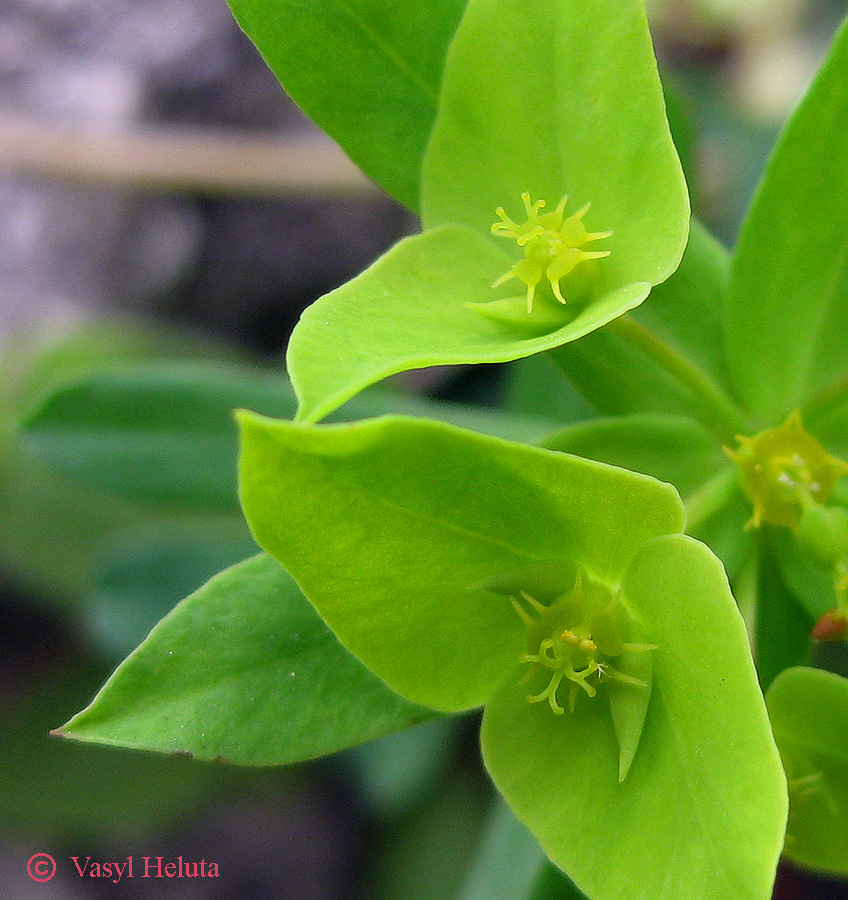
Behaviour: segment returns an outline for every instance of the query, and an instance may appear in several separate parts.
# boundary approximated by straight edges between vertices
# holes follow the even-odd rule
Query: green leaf
[[[27,415],[58,384],[106,369],[158,358],[222,357],[222,348],[181,335],[100,320],[67,334],[32,335],[28,340],[19,335],[4,347],[0,364],[0,560],[16,582],[31,589],[33,596],[50,602],[76,600],[90,590],[105,544],[113,533],[146,522],[161,521],[161,513],[137,504],[116,502],[115,498],[84,489],[53,472],[16,431],[21,416]]]
[[[810,650],[810,634],[815,620],[788,588],[781,575],[781,566],[777,559],[771,540],[762,537],[759,543],[754,621],[756,625],[755,657],[761,684],[765,690],[782,671],[792,666],[800,665],[808,661]]]
[[[341,760],[345,770],[353,776],[359,802],[367,806],[370,813],[384,820],[398,821],[407,816],[437,790],[438,782],[449,768],[456,751],[461,732],[461,720],[446,717],[432,719],[403,731],[395,732],[348,750]]]
[[[99,493],[105,491],[129,500],[139,500],[170,509],[206,510],[213,513],[234,512],[238,507],[236,484],[237,437],[232,415],[235,406],[247,406],[266,414],[293,415],[296,404],[289,382],[283,375],[242,366],[207,363],[139,363],[115,366],[59,384],[32,410],[19,428],[26,448],[38,457],[32,478],[45,483],[44,462],[65,477],[96,491],[90,502],[98,500],[108,509],[114,508],[114,500]],[[444,403],[376,388],[356,397],[332,416],[343,421],[393,412],[434,418],[510,439],[536,443],[553,430],[553,421],[454,403]],[[9,490],[23,491],[32,507],[34,492],[22,486],[20,476],[10,479]],[[55,505],[55,486],[46,498],[49,506]],[[43,530],[43,515],[35,514]],[[14,506],[11,496],[3,508]],[[201,452],[204,465],[197,464]]]
[[[17,418],[27,413],[44,396],[61,383],[118,366],[160,360],[231,360],[235,354],[231,348],[183,331],[171,330],[118,320],[100,318],[81,325],[69,333],[58,333],[49,328],[25,337],[18,335],[3,346],[0,403]]]
[[[445,53],[465,5],[465,0],[406,0],[400,9],[396,0],[322,0],[321,4],[304,0],[230,0],[231,11],[296,103],[345,149],[349,156],[396,198],[414,210],[418,203],[420,164],[436,112]]]
[[[786,856],[801,865],[836,874],[848,875],[848,725],[848,679],[824,670],[799,667],[785,670],[768,690],[767,701],[775,736],[785,764],[789,781],[790,811],[785,850]]]
[[[28,444],[58,472],[81,483],[129,498],[170,506],[233,512],[237,509],[236,481],[237,437],[231,410],[247,403],[269,414],[292,415],[295,406],[287,382],[281,376],[229,365],[160,363],[119,368],[95,373],[59,387],[30,416],[23,426]]]
[[[726,457],[712,435],[696,422],[684,417],[655,414],[636,414],[617,418],[599,419],[573,425],[546,438],[543,445],[549,448],[566,452],[651,475],[659,480],[673,483],[684,498],[691,494],[720,467],[727,465]]]
[[[725,332],[730,366],[739,395],[763,424],[775,424],[816,392],[847,373],[844,335],[848,329],[848,190],[848,146],[843,138],[848,117],[848,22],[837,35],[828,60],[786,128],[770,162],[740,236],[734,263]]]
[[[305,311],[288,345],[287,364],[300,404],[298,418],[308,421],[318,421],[367,386],[397,372],[434,365],[505,362],[545,350],[587,334],[641,302],[650,288],[645,284],[629,284],[580,310],[569,320],[551,332],[547,325],[534,331],[529,323],[522,332],[496,324],[466,305],[471,302],[483,302],[493,296],[492,282],[510,266],[510,259],[487,238],[463,226],[446,226],[403,240],[357,278],[318,300]]]
[[[636,282],[659,283],[671,274],[679,263],[688,231],[688,198],[680,164],[668,129],[662,91],[641,0],[620,0],[612,11],[603,1],[577,2],[570,0],[529,4],[523,0],[471,0],[447,55],[438,114],[422,169],[422,214],[426,227],[459,222],[488,234],[498,207],[517,208],[523,191],[553,206],[566,194],[576,210],[591,202],[590,230],[615,232],[604,248],[612,253],[603,263],[599,295]]]
[[[516,361],[508,367],[504,403],[507,410],[526,415],[543,416],[557,424],[571,423],[593,417],[593,411],[548,354],[539,354]]]
[[[834,571],[823,566],[799,542],[797,535],[785,528],[771,527],[768,531],[768,539],[782,578],[788,588],[801,604],[809,617],[816,620],[827,611],[834,608],[837,602]]]
[[[685,253],[677,270],[662,284],[653,288],[649,300],[630,314],[720,388],[728,385],[722,333],[722,317],[727,287],[729,260],[727,252],[697,220],[693,219]],[[704,413],[694,401],[688,389],[620,335],[602,329],[575,343],[559,347],[550,355],[597,411],[605,415],[650,412],[685,414],[704,421]]]
[[[524,702],[527,688],[516,680],[507,681],[485,709],[482,736],[484,759],[495,782],[517,815],[536,835],[546,852],[592,900],[633,900],[634,896],[663,900],[696,897],[700,900],[769,900],[786,817],[785,782],[747,645],[747,637],[719,561],[702,545],[686,536],[670,535],[647,542],[633,562],[623,581],[624,598],[643,622],[647,636],[659,646],[653,651],[654,681],[646,722],[629,775],[619,783],[619,748],[605,699],[579,697],[574,713],[554,717],[544,705]]]
[[[432,716],[433,712],[399,698],[341,647],[283,569],[272,559],[262,554],[222,572],[176,607],[112,676],[88,708],[74,716],[58,733],[78,740],[189,755],[247,765],[279,765],[324,755],[405,727]]]
[[[246,515],[258,543],[286,566],[343,644],[400,694],[438,709],[456,711],[482,704],[514,665],[523,644],[524,626],[507,601],[478,587],[483,579],[537,560],[571,559],[603,582],[618,580],[641,545],[652,536],[682,530],[682,508],[674,488],[641,476],[562,454],[498,440],[433,422],[390,417],[352,425],[312,427],[270,420],[246,413],[242,417],[241,496]]]

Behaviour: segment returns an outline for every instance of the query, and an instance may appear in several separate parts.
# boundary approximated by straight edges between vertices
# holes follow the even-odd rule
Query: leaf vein
[[[400,69],[428,100],[434,108],[438,101],[438,92],[417,72],[408,63],[391,45],[384,40],[357,14],[346,0],[337,0],[337,5],[372,43],[377,50],[381,52]]]

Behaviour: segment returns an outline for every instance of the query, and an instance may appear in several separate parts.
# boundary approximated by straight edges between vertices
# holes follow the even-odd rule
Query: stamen
[[[556,699],[556,692],[564,675],[563,669],[553,673],[547,687],[541,693],[534,695],[527,695],[526,700],[530,703],[540,702],[547,699],[552,710],[556,714],[560,715],[564,713],[564,709],[559,705]]]

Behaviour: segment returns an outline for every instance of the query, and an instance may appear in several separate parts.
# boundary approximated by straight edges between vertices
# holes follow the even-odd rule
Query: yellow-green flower
[[[840,477],[848,472],[848,463],[829,454],[816,438],[803,427],[800,412],[794,411],[780,427],[765,430],[753,437],[736,436],[741,446],[736,452],[725,447],[728,456],[740,467],[743,487],[752,501],[755,511],[748,527],[758,527],[764,523],[785,526],[797,531],[804,511],[810,500],[820,505],[827,501]]]
[[[564,211],[569,197],[564,196],[553,212],[538,214],[547,205],[544,200],[531,201],[530,194],[526,192],[521,195],[527,218],[523,224],[515,223],[500,206],[495,212],[502,220],[493,224],[491,229],[493,234],[514,239],[524,251],[524,257],[494,283],[495,288],[511,278],[516,278],[527,285],[527,311],[531,312],[536,290],[542,278],[546,276],[554,296],[560,303],[565,304],[566,300],[561,290],[561,280],[573,272],[578,265],[589,260],[599,259],[610,255],[610,251],[586,251],[582,249],[585,244],[610,237],[612,231],[588,233],[582,220],[591,205],[587,204],[577,212],[565,218]]]

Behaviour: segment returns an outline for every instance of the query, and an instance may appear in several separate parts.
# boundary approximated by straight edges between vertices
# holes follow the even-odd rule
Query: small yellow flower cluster
[[[848,463],[829,455],[819,441],[804,428],[799,411],[794,411],[781,426],[763,431],[753,437],[736,436],[741,446],[735,451],[725,447],[726,454],[740,467],[743,487],[754,505],[753,516],[747,527],[758,527],[765,523],[783,526],[798,531],[802,516],[811,503],[823,504],[827,501],[840,477],[848,472]]]
[[[524,258],[517,263],[492,286],[496,287],[514,277],[527,285],[527,311],[531,313],[537,286],[546,275],[554,297],[561,303],[566,304],[559,282],[584,261],[608,256],[611,251],[586,251],[581,249],[585,244],[610,237],[612,232],[589,233],[581,220],[590,207],[590,203],[565,219],[564,211],[568,198],[564,196],[554,211],[539,215],[539,211],[547,204],[542,200],[531,203],[530,193],[520,195],[526,209],[527,221],[520,225],[508,217],[502,207],[495,210],[501,221],[492,224],[493,234],[514,239],[524,251]]]

